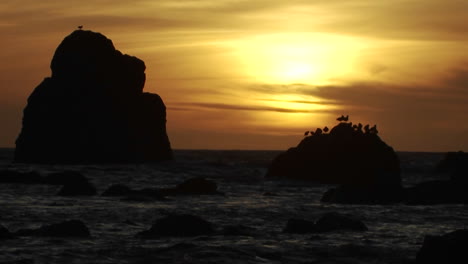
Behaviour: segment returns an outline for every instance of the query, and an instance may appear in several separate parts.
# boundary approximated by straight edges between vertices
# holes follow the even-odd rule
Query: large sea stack
[[[378,135],[376,127],[371,128],[367,125],[363,128],[361,124],[355,126],[350,122],[341,122],[327,133],[328,129],[318,129],[310,134],[307,132],[305,137],[299,144],[276,157],[270,166],[266,176],[270,177],[305,180],[326,184],[341,184],[338,188],[332,189],[324,195],[322,201],[326,202],[349,203],[377,203],[398,202],[405,197],[401,183],[400,168],[399,160],[393,148],[387,145]]]
[[[102,34],[90,31],[77,30],[65,38],[58,47],[51,62],[52,76],[45,79],[31,94],[24,112],[22,129],[16,142],[15,161],[27,163],[92,163],[145,162],[172,159],[172,152],[166,130],[166,108],[161,98],[156,94],[143,92],[145,81],[145,65],[143,61],[135,57],[123,54],[114,48],[113,42]]]

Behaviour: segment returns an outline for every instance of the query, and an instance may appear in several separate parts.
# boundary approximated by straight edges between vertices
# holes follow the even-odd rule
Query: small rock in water
[[[15,233],[19,236],[35,236],[58,237],[90,237],[90,232],[86,225],[82,221],[78,220],[71,220],[65,221],[60,223],[48,225],[44,225],[38,229],[21,229]]]
[[[316,227],[314,222],[302,219],[293,218],[288,220],[286,227],[283,232],[290,233],[303,234],[308,233],[312,233],[316,232]]]
[[[146,231],[140,232],[137,236],[145,238],[159,237],[164,236],[169,236],[186,237],[212,234],[214,231],[213,225],[209,222],[197,216],[185,214],[179,215],[172,215],[164,217],[155,221],[155,222],[150,229]]]
[[[330,212],[325,214],[321,217],[315,222],[302,219],[297,219],[295,218],[289,219],[284,232],[291,233],[303,234],[308,233],[317,233],[334,231],[339,230],[362,231],[367,231],[368,229],[363,222],[348,216],[338,213],[334,212]]]
[[[416,257],[416,264],[436,264],[444,263],[449,264],[468,263],[468,257],[467,253],[468,245],[468,230],[464,229],[454,231],[441,236],[426,236],[422,246]]]
[[[9,239],[13,239],[14,237],[14,236],[8,229],[1,225],[0,226],[0,240]]]
[[[127,186],[122,184],[113,184],[106,190],[102,193],[102,196],[124,196],[129,194],[133,191]]]
[[[223,235],[226,236],[253,236],[256,230],[254,228],[242,225],[228,225],[223,228]]]
[[[0,173],[0,183],[8,183],[29,184],[39,184],[43,183],[43,179],[39,173],[35,171],[23,172],[14,171],[10,170],[1,170]]]
[[[166,195],[218,195],[223,194],[217,190],[218,186],[217,186],[216,182],[212,181],[213,180],[208,180],[202,177],[197,177],[193,178],[187,180],[182,183],[178,184],[175,188],[170,188],[160,189],[161,194]]]
[[[318,232],[326,232],[338,230],[363,231],[367,231],[368,229],[366,225],[361,221],[345,215],[335,212],[331,212],[325,214],[317,220],[316,224],[316,228]]]
[[[73,196],[96,195],[97,193],[96,188],[90,183],[86,177],[77,172],[67,172],[63,174],[63,186],[57,195],[62,196]]]

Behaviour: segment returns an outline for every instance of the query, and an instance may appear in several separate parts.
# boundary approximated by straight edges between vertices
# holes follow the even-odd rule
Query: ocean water
[[[415,257],[426,235],[437,235],[463,228],[468,224],[468,211],[465,205],[408,206],[400,204],[392,205],[347,205],[323,204],[319,201],[323,193],[331,186],[284,180],[266,180],[264,176],[269,163],[280,151],[239,151],[175,150],[175,161],[151,164],[56,166],[11,164],[13,151],[9,149],[0,149],[0,170],[37,171],[43,174],[73,169],[82,173],[96,186],[100,195],[110,184],[122,183],[135,189],[171,187],[189,178],[202,176],[217,182],[219,190],[226,195],[176,196],[164,201],[128,201],[118,197],[91,196],[87,197],[65,197],[55,196],[61,186],[41,185],[0,184],[0,223],[11,231],[74,219],[82,220],[90,230],[92,238],[76,238],[26,237],[0,241],[0,263],[410,263]],[[249,236],[234,236],[214,235],[185,238],[167,237],[156,239],[143,239],[134,237],[139,232],[149,229],[154,220],[173,213],[193,214],[212,222],[218,230],[227,225],[244,225],[256,230]],[[365,223],[370,230],[363,232],[341,231],[317,234],[290,234],[282,232],[288,220],[293,217],[314,220],[327,212],[332,211],[354,215]],[[433,169],[444,153],[417,153],[403,152],[399,154],[403,171],[403,184],[409,186],[429,179],[445,179],[447,175],[431,173]],[[265,191],[275,194],[266,196]]]

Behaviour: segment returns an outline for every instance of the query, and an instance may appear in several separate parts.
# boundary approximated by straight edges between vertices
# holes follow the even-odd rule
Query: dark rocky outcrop
[[[206,179],[202,177],[195,177],[197,178],[192,178],[185,181],[172,188],[147,188],[139,190],[134,190],[125,185],[121,184],[116,184],[112,185],[106,190],[102,193],[102,196],[121,196],[138,197],[143,198],[145,197],[162,198],[165,196],[188,195],[220,195],[224,194],[218,191],[216,182]]]
[[[27,163],[64,163],[143,162],[172,159],[172,152],[166,130],[166,108],[159,95],[143,92],[145,81],[145,63],[138,58],[123,54],[114,48],[112,41],[101,34],[90,31],[77,30],[65,38],[56,50],[51,64],[52,76],[45,79],[31,94],[24,112],[22,129],[16,141],[15,161]]]
[[[6,228],[2,225],[0,225],[0,240],[9,239],[13,239],[14,237],[14,235]]]
[[[254,236],[258,234],[257,230],[254,228],[248,226],[242,225],[228,225],[223,227],[222,234],[225,236]]]
[[[206,179],[202,177],[192,178],[187,180],[182,183],[178,184],[175,188],[170,188],[160,189],[160,192],[164,195],[219,195],[223,193],[217,191],[218,186],[216,182]]]
[[[191,236],[208,235],[213,233],[214,229],[213,225],[209,222],[197,216],[185,214],[181,215],[170,215],[157,220],[155,222],[149,230],[141,232],[136,236],[146,238],[155,238],[163,236],[189,237]]]
[[[77,196],[96,195],[97,193],[96,189],[88,180],[88,179],[78,172],[69,171],[67,172],[50,174],[48,177],[51,182],[55,184],[63,184],[63,186],[57,195],[62,196]]]
[[[416,257],[416,263],[420,264],[445,263],[449,264],[462,263],[468,263],[468,256],[467,252],[468,246],[468,230],[457,230],[450,233],[440,236],[426,236],[422,246]]]
[[[338,230],[361,231],[367,231],[368,229],[366,225],[361,221],[353,217],[342,214],[335,212],[331,212],[325,214],[317,220],[315,224],[316,228],[319,232],[326,232]]]
[[[410,205],[421,205],[444,204],[449,204],[464,203],[468,202],[468,190],[466,187],[451,180],[435,180],[433,181],[428,181],[420,183],[412,187],[406,188],[406,203]]]
[[[353,203],[356,199],[361,203],[377,203],[400,202],[403,198],[403,191],[401,183],[399,159],[393,149],[380,139],[376,128],[365,127],[365,131],[362,131],[362,124],[356,125],[344,121],[331,129],[329,133],[324,133],[320,128],[310,134],[306,132],[306,136],[297,147],[292,148],[276,157],[270,166],[266,176],[272,178],[283,178],[303,180],[327,184],[339,184],[343,186],[328,194],[323,201],[339,203]]]
[[[451,177],[447,180],[436,180],[423,182],[406,189],[406,194],[407,196],[406,203],[416,205],[446,204],[467,203],[468,201],[468,153],[461,152],[448,152],[442,160],[437,165],[435,172],[445,174]]]
[[[26,172],[22,172],[10,170],[3,170],[1,171],[0,172],[0,183],[5,183],[26,184],[43,184],[44,180],[41,175],[37,172],[33,171]]]
[[[328,203],[351,204],[389,204],[403,202],[406,197],[406,191],[400,186],[373,185],[361,185],[346,184],[331,188],[324,193],[321,199],[321,202]]]
[[[60,223],[48,225],[44,225],[37,229],[22,229],[17,231],[14,235],[21,236],[34,236],[57,237],[90,237],[90,232],[86,225],[82,221],[78,220],[69,220]]]
[[[366,225],[361,221],[353,217],[345,215],[335,212],[331,212],[323,215],[315,222],[307,220],[294,218],[288,220],[287,224],[283,232],[292,233],[302,234],[309,233],[316,233],[329,232],[341,230],[354,231],[367,231],[368,229]]]
[[[121,184],[114,184],[110,186],[100,195],[105,196],[123,196],[130,195],[133,191],[132,189],[125,185]]]
[[[316,231],[315,222],[303,219],[296,218],[293,218],[289,219],[284,230],[283,231],[287,233],[305,234],[306,233],[315,233]]]
[[[441,161],[437,164],[436,168],[436,172],[446,172],[451,173],[464,172],[468,172],[468,153],[462,152],[463,151],[459,151],[457,152],[448,152]]]

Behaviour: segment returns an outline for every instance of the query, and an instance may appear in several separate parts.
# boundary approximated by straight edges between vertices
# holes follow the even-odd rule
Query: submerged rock
[[[112,41],[101,34],[91,31],[77,30],[65,38],[58,47],[51,62],[52,76],[45,79],[31,94],[24,112],[22,129],[16,141],[15,161],[27,163],[63,163],[142,162],[172,159],[172,152],[166,130],[166,108],[159,95],[143,92],[145,81],[145,63],[138,58],[123,54],[114,48]]]
[[[316,229],[315,222],[306,220],[304,219],[293,218],[289,219],[284,230],[283,231],[287,233],[305,234],[306,233],[315,233]]]
[[[335,212],[331,212],[325,214],[316,221],[316,229],[320,232],[326,232],[339,230],[360,231],[367,231],[368,229],[366,225],[361,221],[350,216],[345,215]]]
[[[406,191],[407,194],[406,203],[412,205],[421,205],[444,204],[449,204],[464,203],[468,202],[468,194],[466,186],[464,186],[453,181],[443,180],[435,180],[433,181],[428,181],[420,183],[412,187],[407,188]]]
[[[178,184],[175,188],[170,188],[160,189],[160,192],[164,195],[219,195],[223,193],[217,191],[218,186],[215,181],[208,180],[203,177],[192,178],[187,180],[182,183]]]
[[[60,223],[48,225],[44,225],[38,229],[23,229],[16,232],[15,234],[19,236],[35,236],[58,237],[90,237],[90,232],[86,225],[82,221],[78,220],[71,220],[65,221]]]
[[[367,231],[368,229],[366,225],[361,221],[352,217],[335,212],[331,212],[323,215],[315,222],[307,220],[293,218],[288,220],[287,224],[283,232],[292,233],[302,234],[309,233],[316,233],[329,232],[341,230],[356,231]]]
[[[150,229],[146,231],[140,232],[137,236],[145,238],[155,238],[163,236],[169,236],[186,237],[212,234],[214,231],[213,225],[209,222],[197,216],[185,214],[180,215],[172,215],[164,217],[155,221],[155,222]]]
[[[88,180],[88,179],[78,172],[68,171],[69,172],[58,173],[49,175],[49,180],[57,184],[63,184],[63,186],[57,195],[62,196],[75,196],[96,195],[97,193],[96,189]]]
[[[133,192],[128,186],[121,184],[114,184],[110,186],[102,193],[102,196],[125,196],[130,194]]]
[[[426,236],[422,246],[416,257],[416,263],[420,264],[443,263],[451,264],[460,263],[468,263],[468,257],[467,253],[468,245],[468,230],[457,230],[446,234],[441,236]]]
[[[2,225],[0,225],[0,240],[9,239],[13,239],[14,237],[14,235],[6,228]]]
[[[437,164],[436,168],[436,172],[447,172],[451,173],[464,172],[468,172],[468,153],[467,153],[461,151],[457,152],[448,152],[441,161]]]
[[[1,170],[0,173],[0,183],[5,183],[26,184],[40,184],[44,183],[42,176],[37,172],[33,171],[25,172],[21,172],[9,170]]]
[[[404,201],[406,193],[402,187],[398,186],[390,186],[388,187],[384,185],[367,185],[362,186],[349,184],[341,185],[340,186],[331,188],[324,193],[320,201],[326,203],[351,204],[388,204],[402,202]]]

